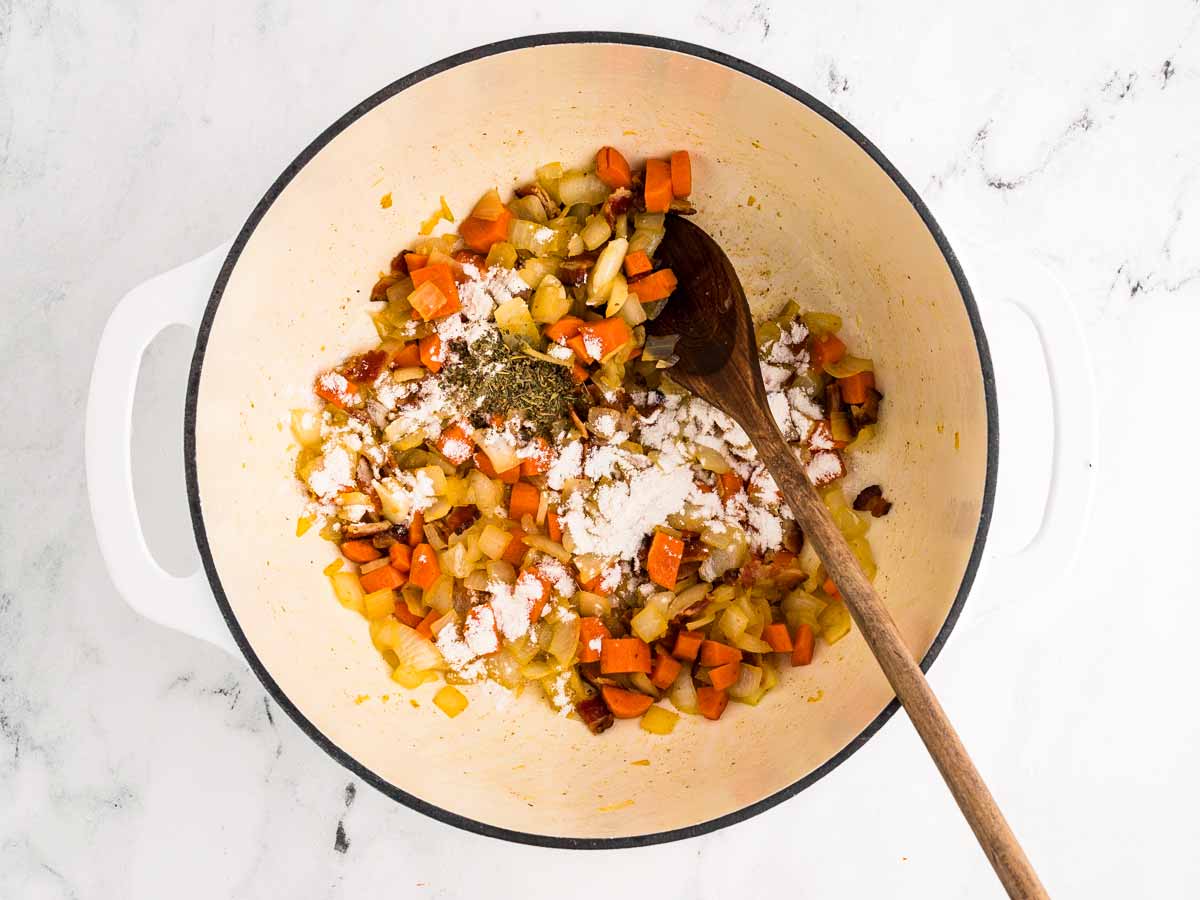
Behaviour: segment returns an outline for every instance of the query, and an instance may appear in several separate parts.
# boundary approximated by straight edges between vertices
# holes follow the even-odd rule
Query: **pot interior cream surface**
[[[847,136],[798,101],[750,76],[689,55],[635,45],[549,45],[509,51],[455,67],[398,93],[349,125],[295,175],[257,225],[230,276],[214,320],[200,379],[196,423],[196,466],[203,520],[220,583],[253,651],[292,703],[336,746],[387,782],[435,806],[492,826],[557,838],[627,837],[687,827],[735,812],[793,784],[838,753],[880,713],[893,695],[856,630],[806,668],[785,670],[783,682],[756,709],[732,703],[719,724],[686,715],[671,736],[655,737],[626,722],[595,738],[577,721],[556,717],[540,699],[469,686],[469,710],[451,721],[429,702],[437,684],[408,694],[393,683],[369,640],[365,620],[338,605],[321,570],[337,553],[313,531],[298,540],[294,530],[304,499],[291,473],[296,450],[286,425],[289,409],[311,404],[311,382],[318,370],[374,343],[367,296],[377,275],[437,206],[440,194],[460,216],[487,187],[525,181],[543,161],[582,166],[602,144],[615,144],[634,160],[686,147],[692,153],[698,221],[727,247],[757,311],[771,313],[787,300],[844,315],[853,346],[874,359],[885,402],[880,437],[871,452],[854,456],[847,491],[878,481],[896,505],[869,533],[880,565],[878,584],[914,654],[924,656],[950,612],[972,550],[983,504],[988,428],[979,354],[959,289],[928,228],[884,171]]]

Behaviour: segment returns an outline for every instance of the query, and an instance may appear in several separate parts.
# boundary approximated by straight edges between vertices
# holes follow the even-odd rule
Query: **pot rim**
[[[940,652],[958,620],[979,567],[993,511],[998,469],[998,412],[993,366],[977,305],[958,260],[936,220],[910,184],[878,148],[842,116],[805,91],[766,70],[722,52],[670,38],[613,31],[567,31],[524,36],[482,45],[444,58],[400,78],[361,101],[324,130],[285,168],[255,207],[240,230],[222,266],[200,324],[187,387],[184,426],[184,458],[190,514],[197,545],[211,589],[237,645],[267,692],[314,743],[355,775],[395,801],[439,821],[474,833],[528,845],[564,849],[613,849],[648,846],[696,837],[745,821],[789,799],[827,775],[862,747],[901,707],[895,698],[850,742],[822,765],[787,787],[729,814],[681,828],[631,836],[594,838],[567,838],[503,828],[463,816],[411,795],[377,775],[324,735],[291,701],[251,648],[226,596],[212,556],[203,519],[196,465],[196,413],[200,376],[210,333],[226,284],[244,248],[263,216],[299,171],[334,138],[377,105],[412,86],[455,67],[509,51],[561,44],[622,44],[682,53],[729,68],[781,91],[823,117],[861,147],[902,192],[927,227],[947,263],[964,302],[978,352],[987,411],[987,460],[980,518],[968,563],[949,614],[919,665],[926,672]]]

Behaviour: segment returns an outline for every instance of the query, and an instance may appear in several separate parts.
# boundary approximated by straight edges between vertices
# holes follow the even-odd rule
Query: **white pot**
[[[759,69],[703,48],[629,35],[573,34],[509,41],[453,57],[401,80],[360,104],[315,140],[272,186],[233,244],[134,290],[114,312],[98,351],[87,425],[89,486],[103,554],[118,588],[143,614],[243,654],[274,698],[334,758],[395,799],[447,822],[479,832],[539,844],[586,847],[649,843],[697,834],[746,818],[801,790],[848,758],[896,709],[891,690],[856,632],[785,679],[756,709],[732,704],[721,723],[685,716],[672,735],[657,738],[629,724],[593,738],[578,722],[556,717],[532,696],[500,706],[484,689],[468,688],[470,708],[451,721],[430,704],[433,684],[408,696],[391,681],[361,618],[337,605],[321,570],[337,553],[313,531],[298,540],[294,528],[303,501],[292,472],[295,450],[285,421],[290,409],[309,403],[313,374],[376,340],[367,313],[369,287],[444,195],[452,210],[464,212],[485,188],[531,177],[536,164],[557,159],[578,166],[608,142],[636,157],[691,150],[698,220],[726,247],[758,308],[773,309],[787,300],[843,315],[855,350],[874,359],[886,400],[879,442],[855,460],[850,488],[879,482],[896,506],[870,533],[881,571],[877,582],[914,654],[930,665],[960,613],[981,557],[996,485],[998,444],[996,401],[987,345],[968,284],[944,236],[911,187],[861,134],[816,99]],[[205,571],[181,580],[162,573],[147,553],[132,498],[128,443],[133,390],[143,348],[168,324],[200,325],[187,398],[185,453],[193,520]],[[1046,327],[1069,332],[1071,323],[1060,315]]]

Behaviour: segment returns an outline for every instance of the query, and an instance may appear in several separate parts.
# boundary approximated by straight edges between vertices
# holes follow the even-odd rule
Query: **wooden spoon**
[[[812,542],[858,627],[927,748],[1008,894],[1015,898],[1042,898],[1048,895],[901,636],[897,626],[781,434],[769,410],[761,374],[751,314],[737,274],[721,247],[703,230],[685,219],[671,216],[658,255],[674,272],[680,283],[659,317],[645,324],[652,335],[679,335],[675,352],[679,360],[668,372],[672,379],[729,416],[745,430],[782,493],[806,539]]]

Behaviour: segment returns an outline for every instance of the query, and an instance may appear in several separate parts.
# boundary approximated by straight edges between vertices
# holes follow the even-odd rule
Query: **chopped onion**
[[[680,712],[694,714],[698,713],[698,702],[696,690],[688,667],[684,666],[669,690],[668,696],[671,702]]]
[[[731,641],[735,641],[743,635],[749,622],[749,617],[743,610],[736,606],[731,606],[721,617],[718,623],[719,630]]]
[[[520,460],[517,456],[515,444],[500,434],[487,431],[481,431],[476,433],[476,441],[487,456],[497,472],[505,472],[520,464]]]
[[[425,525],[423,529],[426,541],[436,550],[445,550],[447,546],[438,529],[432,525]]]
[[[601,595],[585,591],[578,591],[575,596],[575,600],[582,616],[600,617],[608,614],[611,610],[611,602],[608,598]]]
[[[619,310],[619,314],[624,321],[632,327],[639,325],[646,321],[647,317],[643,305],[635,294],[628,293],[625,301]]]
[[[573,615],[565,621],[561,621],[555,625],[553,634],[548,651],[558,662],[560,666],[565,667],[573,661],[578,647],[580,631],[580,622],[579,617]]]
[[[730,465],[722,454],[713,448],[702,444],[694,444],[696,459],[702,469],[718,474],[723,474],[730,471]]]
[[[666,633],[668,622],[662,611],[652,606],[647,606],[634,615],[630,623],[632,631],[646,643],[650,643],[661,637]]]
[[[810,332],[819,338],[841,330],[843,323],[841,317],[834,314],[818,312],[808,312],[801,316],[803,322]]]
[[[302,447],[313,447],[321,444],[321,429],[322,419],[320,413],[309,410],[296,409],[291,412],[291,426],[293,434]]]
[[[666,611],[666,615],[669,621],[684,611],[707,597],[712,586],[705,582],[700,582],[676,594],[670,603]]]
[[[612,229],[603,215],[592,215],[579,233],[587,251],[595,250],[606,242],[612,234]]]
[[[763,669],[757,666],[744,663],[740,667],[738,680],[728,689],[729,697],[737,699],[745,699],[759,691],[763,678]]]
[[[398,668],[420,671],[445,669],[445,663],[440,653],[432,643],[419,635],[415,630],[397,621],[391,649],[398,659]]]
[[[560,562],[565,564],[571,561],[571,554],[564,549],[561,544],[557,543],[542,535],[534,534],[526,534],[524,540],[527,545],[548,554]]]
[[[497,560],[488,563],[485,568],[488,576],[489,581],[498,581],[507,584],[513,584],[516,580],[517,575],[515,567],[506,561],[502,560]]]
[[[872,360],[849,355],[845,355],[838,361],[824,364],[823,368],[826,373],[835,378],[845,378],[865,372],[874,372]]]
[[[748,653],[768,653],[772,651],[770,645],[760,638],[750,634],[749,632],[745,632],[733,641],[734,646]]]
[[[619,314],[631,295],[629,294],[627,281],[623,273],[618,273],[614,278],[610,287],[608,300],[605,312],[605,317],[611,317]]]
[[[615,276],[619,273],[629,245],[626,240],[617,238],[610,241],[601,252],[594,266],[589,274],[588,284],[589,296],[594,297],[605,296]]]
[[[819,619],[820,613],[825,609],[826,602],[800,589],[795,589],[785,596],[781,604],[781,608],[790,631],[794,633],[802,624],[808,624],[816,632],[820,632]]]
[[[637,672],[629,675],[630,684],[640,692],[656,699],[659,697],[659,691],[655,687],[646,674],[642,672]]]
[[[492,189],[483,195],[472,210],[471,216],[488,221],[494,221],[498,219],[504,214],[505,208],[497,189]]]
[[[514,199],[510,206],[510,208],[518,218],[530,220],[544,225],[548,219],[545,206],[537,196],[531,194],[524,197]]]
[[[444,613],[452,609],[453,601],[454,579],[447,575],[442,575],[424,592],[423,599],[430,607],[440,613]]]
[[[595,205],[603,202],[608,197],[610,190],[594,173],[568,172],[563,175],[558,183],[558,191],[561,202],[566,206],[573,206],[580,203]]]

